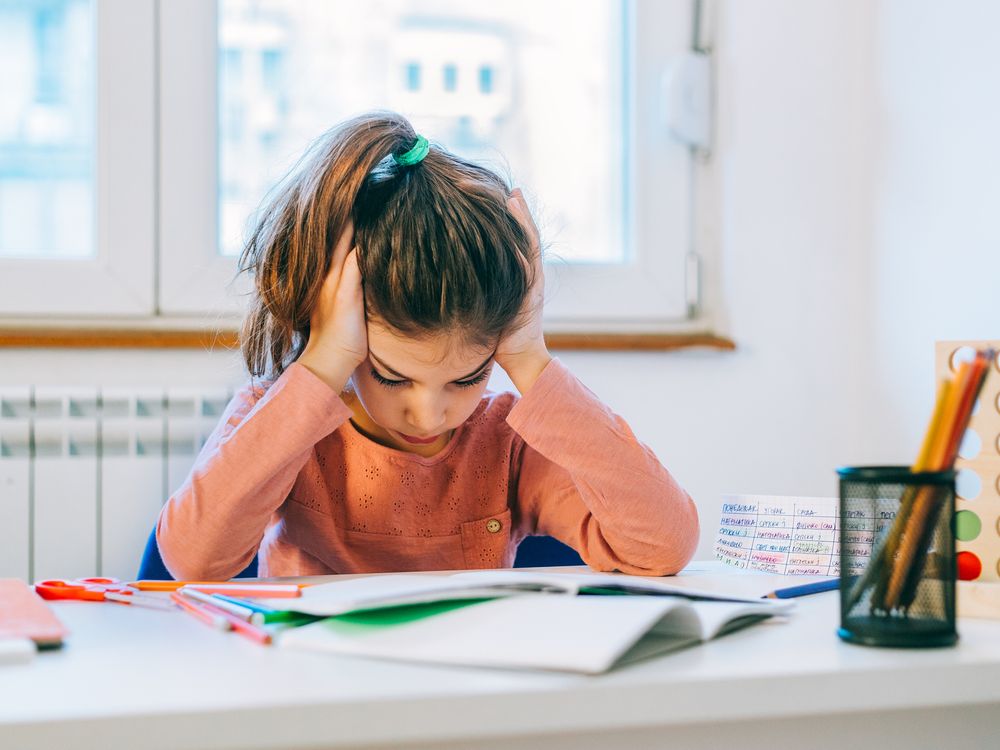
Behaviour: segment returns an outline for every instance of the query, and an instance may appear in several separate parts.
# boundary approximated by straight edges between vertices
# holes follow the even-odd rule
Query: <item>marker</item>
[[[835,577],[830,579],[812,583],[777,589],[761,598],[784,599],[799,597],[827,591],[835,590],[839,589],[840,583],[840,579]]]
[[[190,587],[186,587],[180,590],[183,595],[192,598],[201,603],[210,604],[229,612],[240,618],[259,626],[265,622],[262,614],[242,604],[220,598],[216,595],[206,594]]]
[[[271,635],[264,629],[245,620],[238,616],[220,608],[213,604],[203,603],[196,603],[188,601],[189,605],[205,612],[211,616],[221,617],[233,631],[260,644],[271,644]],[[185,594],[176,592],[171,596],[177,596],[177,599],[186,599]]]
[[[268,624],[275,623],[294,622],[302,620],[307,617],[293,611],[278,610],[267,607],[246,599],[240,599],[221,594],[214,594],[212,598],[232,603],[250,610],[262,617],[263,623]]]
[[[219,630],[229,630],[231,626],[229,622],[224,618],[209,612],[203,609],[187,598],[176,592],[171,592],[171,599],[181,606],[184,611],[212,627]]]

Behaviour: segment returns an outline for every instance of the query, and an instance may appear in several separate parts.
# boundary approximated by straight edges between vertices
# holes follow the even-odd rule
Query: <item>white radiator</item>
[[[223,390],[90,388],[0,387],[0,577],[16,577],[30,580],[100,575],[131,579],[136,575],[144,546],[163,502],[184,480],[198,451],[218,421],[231,394]]]

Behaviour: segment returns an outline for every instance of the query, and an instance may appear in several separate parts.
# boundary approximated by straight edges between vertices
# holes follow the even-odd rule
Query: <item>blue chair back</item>
[[[585,565],[579,554],[571,547],[550,536],[530,536],[522,540],[517,550],[514,563],[514,568]]]
[[[136,580],[173,580],[173,577],[166,568],[159,552],[154,528],[147,541]],[[252,578],[257,576],[258,568],[258,560],[256,554],[251,562],[236,578]]]
[[[575,550],[551,537],[545,536],[532,536],[523,540],[518,548],[514,563],[514,568],[576,565],[582,565],[583,561]],[[139,580],[174,580],[163,563],[156,541],[154,528],[147,541],[137,578]],[[249,578],[256,577],[258,570],[258,560],[256,554],[247,568],[238,574],[236,578]]]

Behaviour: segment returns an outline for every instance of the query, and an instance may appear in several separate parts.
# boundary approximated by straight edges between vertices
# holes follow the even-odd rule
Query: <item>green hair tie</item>
[[[398,155],[393,153],[393,158],[396,163],[401,166],[412,166],[422,161],[426,156],[429,151],[429,144],[426,138],[417,133],[415,145],[405,153]]]

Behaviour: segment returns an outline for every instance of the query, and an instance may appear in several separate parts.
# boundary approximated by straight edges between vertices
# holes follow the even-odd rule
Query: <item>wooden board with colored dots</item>
[[[967,431],[962,441],[955,467],[958,472],[956,480],[956,514],[954,522],[958,560],[958,576],[960,580],[1000,582],[1000,354],[991,364]],[[976,349],[992,348],[1000,351],[1000,341],[969,340],[936,342],[936,382],[952,375],[961,362],[972,359]]]

